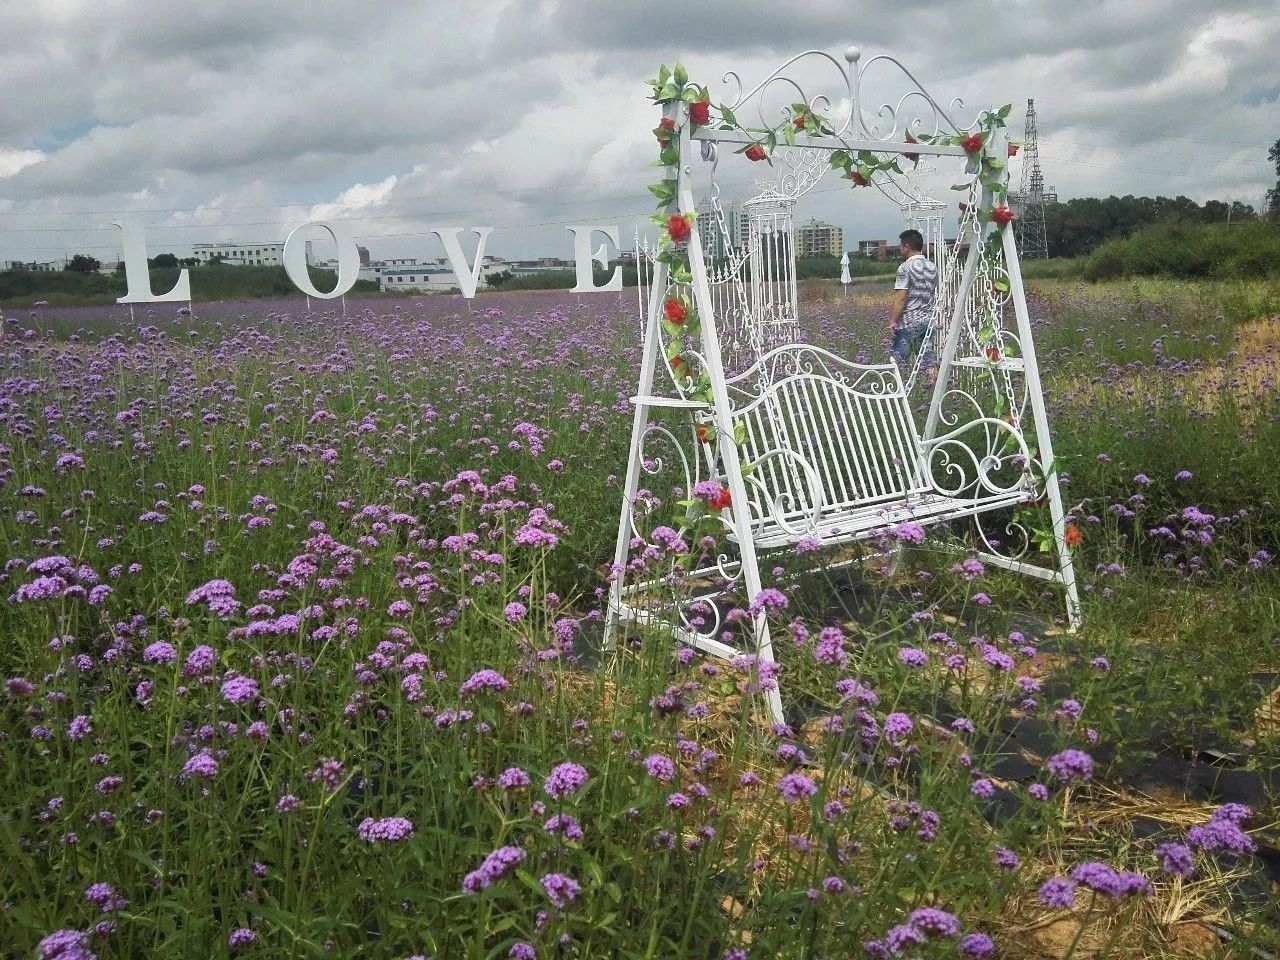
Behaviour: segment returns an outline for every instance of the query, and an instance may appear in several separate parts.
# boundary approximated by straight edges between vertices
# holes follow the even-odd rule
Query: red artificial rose
[[[1008,157],[1012,158],[1016,156],[1019,149],[1019,145],[1012,142],[1008,144],[1007,153]]]
[[[717,494],[708,501],[708,504],[711,509],[719,510],[728,509],[731,505],[731,495],[729,490],[722,487]]]
[[[796,130],[801,130],[805,127],[806,119],[806,115],[802,113],[793,118],[793,125]]]
[[[850,178],[855,186],[865,186],[869,185],[869,181],[862,175],[860,171],[854,170],[850,172]]]
[[[680,374],[680,371],[684,364],[683,358],[677,355],[670,359],[669,364],[672,371],[678,375]]]
[[[959,202],[958,205],[960,211],[963,212],[968,209],[968,204],[965,202]]]
[[[689,104],[689,115],[692,122],[696,125],[705,125],[709,123],[709,102],[699,101]]]
[[[1067,546],[1072,548],[1080,546],[1083,542],[1084,538],[1082,533],[1075,524],[1067,524],[1064,538]]]
[[[766,159],[766,153],[764,149],[760,144],[756,143],[751,145],[745,152],[745,156],[752,161],[758,161]]]
[[[982,134],[974,134],[962,141],[961,146],[969,153],[977,153],[982,149],[984,141]]]
[[[904,152],[901,155],[905,158],[914,162],[918,162],[920,154],[916,153]],[[913,136],[909,134],[906,137],[906,142],[914,144],[920,142]]]
[[[998,363],[1003,358],[999,347],[993,344],[994,345],[988,345],[985,349],[986,358],[993,363]]]
[[[664,313],[666,320],[673,324],[680,325],[684,323],[686,318],[686,310],[683,304],[676,298],[667,298],[664,307]]]
[[[992,212],[991,218],[996,223],[1001,226],[1005,225],[1014,219],[1014,215],[1013,211],[1003,204],[996,207]]]
[[[709,443],[711,438],[709,428],[704,424],[699,424],[696,429],[697,440],[701,443]]]
[[[674,132],[675,128],[675,122],[670,118],[663,118],[658,125],[662,132]],[[670,138],[655,131],[659,145],[662,149],[666,149],[670,142]]]
[[[689,219],[682,215],[673,215],[668,219],[667,230],[668,234],[673,242],[678,243],[685,241],[689,238],[691,231]]]

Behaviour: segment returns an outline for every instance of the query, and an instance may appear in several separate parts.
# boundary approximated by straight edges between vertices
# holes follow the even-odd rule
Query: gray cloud
[[[109,256],[117,237],[103,228],[110,212],[138,211],[156,251],[216,238],[275,239],[315,210],[352,219],[377,252],[426,251],[428,225],[494,225],[490,249],[511,254],[568,253],[562,222],[615,221],[646,210],[654,115],[641,83],[660,62],[681,59],[717,93],[720,74],[734,68],[749,82],[795,51],[816,47],[839,54],[847,42],[901,57],[940,100],[962,95],[971,108],[1013,101],[1016,134],[1026,96],[1038,101],[1046,177],[1065,196],[1115,192],[1230,197],[1255,202],[1274,180],[1264,150],[1280,133],[1279,12],[1270,1],[1201,3],[1197,0],[1035,0],[848,4],[848,0],[611,4],[553,0],[408,5],[319,0],[303,5],[244,0],[180,3],[139,0],[113,5],[72,0],[34,0],[0,7],[0,35],[6,38],[0,85],[13,92],[0,119],[0,259],[48,259],[85,247]],[[892,234],[899,224],[897,209],[862,192],[815,192],[800,212],[841,222],[849,239]],[[749,196],[756,168],[724,162],[727,195]],[[941,166],[921,184],[946,200],[956,172]],[[868,75],[869,94],[897,95]]]

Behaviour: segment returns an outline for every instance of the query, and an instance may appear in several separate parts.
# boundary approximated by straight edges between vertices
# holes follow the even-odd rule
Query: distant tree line
[[[100,273],[95,270],[44,272],[25,270],[0,270],[0,306],[30,306],[33,301],[44,300],[55,306],[110,304],[126,292],[124,272]],[[193,301],[208,301],[302,296],[281,266],[244,266],[232,268],[190,271],[190,281]],[[172,288],[178,277],[180,266],[150,269],[152,290],[166,291]],[[309,266],[308,273],[319,290],[330,290],[336,286],[337,276],[334,271]],[[378,293],[378,283],[359,279],[351,290],[351,296],[365,296]]]
[[[1127,236],[1137,230],[1161,224],[1229,224],[1252,220],[1258,215],[1252,206],[1240,202],[1228,203],[1212,199],[1202,205],[1187,197],[1143,197],[1127,196],[1083,197],[1045,206],[1046,234],[1049,256],[1069,258],[1087,254],[1106,241]]]

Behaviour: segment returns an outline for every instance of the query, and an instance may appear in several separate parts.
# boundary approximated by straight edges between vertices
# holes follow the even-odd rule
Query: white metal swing
[[[897,60],[879,55],[862,64],[856,47],[847,50],[844,63],[816,50],[795,56],[730,105],[736,113],[753,98],[764,118],[764,95],[774,83],[804,93],[785,69],[808,58],[835,65],[846,87],[850,115],[834,133],[797,144],[810,158],[798,163],[748,209],[746,249],[734,244],[713,183],[711,224],[704,215],[688,242],[691,290],[701,324],[699,362],[711,381],[711,403],[691,398],[666,364],[660,317],[671,280],[663,263],[656,264],[648,289],[643,354],[606,625],[606,646],[611,646],[622,623],[664,623],[680,639],[722,659],[745,653],[720,635],[719,612],[707,602],[671,611],[649,599],[667,578],[647,572],[631,556],[647,542],[642,527],[651,498],[640,493],[641,474],[662,465],[645,447],[656,438],[674,446],[689,492],[705,472],[728,488],[732,505],[718,516],[739,557],[722,554],[703,571],[742,586],[752,604],[762,591],[760,553],[809,543],[826,546],[879,537],[907,523],[929,526],[1047,500],[1057,561],[1052,568],[1028,562],[1030,536],[1011,522],[1005,530],[1021,534],[1021,547],[994,541],[976,524],[986,562],[1062,586],[1069,623],[1079,623],[1079,604],[1013,230],[1004,227],[1000,257],[987,256],[992,227],[976,217],[981,196],[975,180],[953,256],[944,257],[939,226],[935,250],[944,261],[937,319],[938,371],[925,424],[916,425],[905,380],[895,362],[857,364],[799,340],[792,213],[795,198],[819,179],[831,150],[847,148],[964,157],[962,148],[905,140],[907,132],[921,133],[921,119],[904,122],[904,104],[923,102],[932,116],[932,132],[962,132],[952,119]],[[751,143],[742,133],[689,126],[686,106],[672,103],[664,111],[679,129],[681,166],[669,174],[678,182],[670,213],[693,213],[691,145],[699,140],[714,172],[718,143]],[[858,99],[869,67],[894,66],[908,82],[907,92],[868,125]],[[768,621],[760,611],[751,620],[756,654],[764,662],[774,661]],[[688,413],[689,443],[654,418],[663,411]],[[706,230],[720,230],[713,247],[727,251],[723,261],[708,265],[702,248]],[[779,690],[766,682],[765,694],[774,721],[783,721]],[[1003,130],[996,128],[989,149],[1004,151]],[[1014,315],[1014,329],[1003,326],[1006,311]],[[804,97],[811,107],[831,101]]]

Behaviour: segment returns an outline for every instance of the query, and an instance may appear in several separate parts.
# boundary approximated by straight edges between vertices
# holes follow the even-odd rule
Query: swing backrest
[[[905,502],[928,493],[931,487],[921,474],[919,437],[899,370],[894,363],[870,365],[852,364],[826,351],[807,345],[790,345],[768,352],[755,366],[729,384],[736,404],[732,417],[738,431],[753,519],[795,525],[857,509]]]

